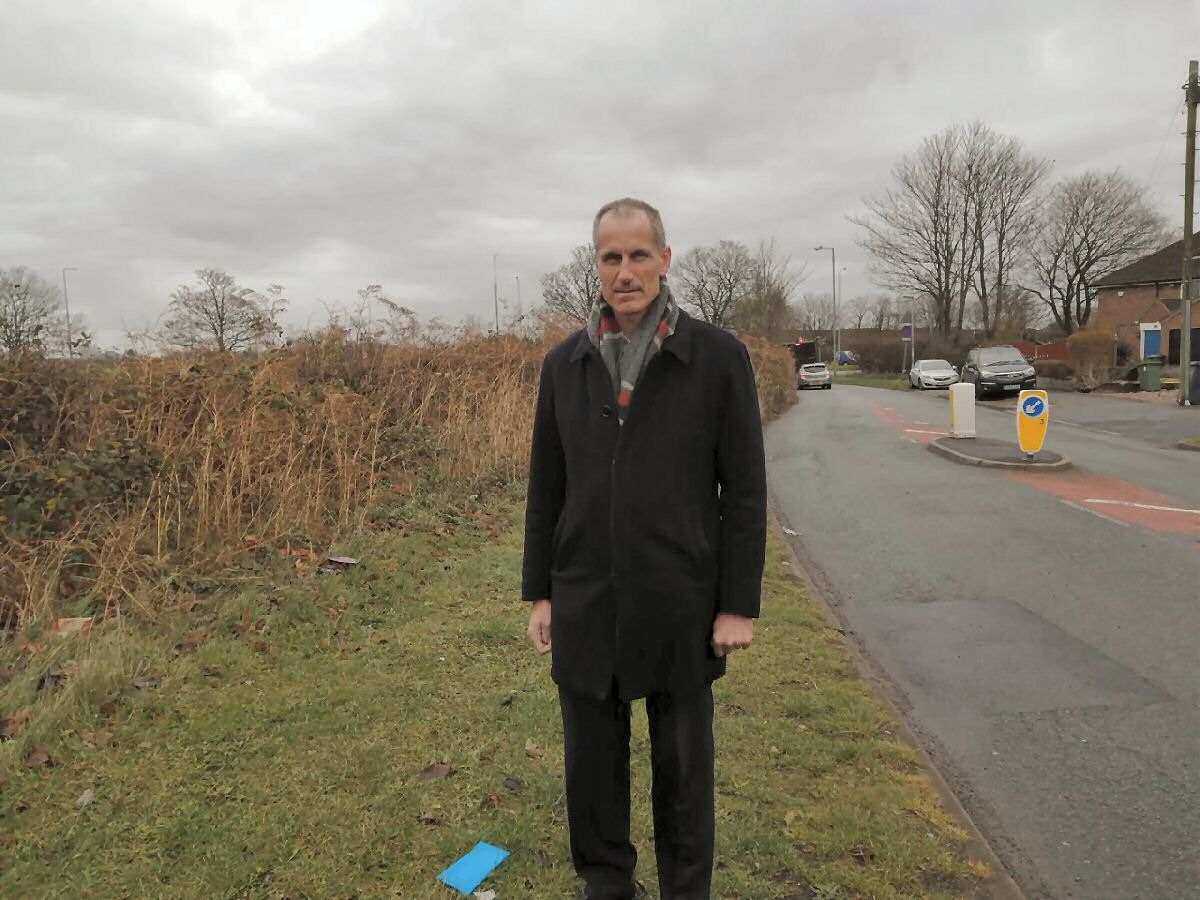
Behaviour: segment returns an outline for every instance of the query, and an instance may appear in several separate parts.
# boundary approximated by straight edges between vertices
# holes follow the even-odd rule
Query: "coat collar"
[[[670,353],[686,364],[690,361],[691,342],[695,325],[693,320],[685,310],[680,309],[674,333],[667,338],[662,346],[662,352]],[[574,363],[590,353],[600,354],[589,338],[586,328],[578,332],[574,349],[570,361]]]

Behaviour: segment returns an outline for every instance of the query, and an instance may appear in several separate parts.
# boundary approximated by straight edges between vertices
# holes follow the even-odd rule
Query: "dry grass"
[[[538,367],[549,342],[477,337],[402,346],[345,340],[344,333],[332,332],[259,357],[191,354],[85,363],[26,358],[0,360],[0,625],[20,626],[49,615],[139,613],[150,617],[165,598],[205,587],[207,576],[236,579],[239,567],[263,553],[325,547],[358,527],[395,527],[398,503],[424,489],[507,482],[524,477]],[[751,338],[765,417],[776,415],[790,403],[790,362],[784,352]],[[147,602],[147,585],[169,588]]]

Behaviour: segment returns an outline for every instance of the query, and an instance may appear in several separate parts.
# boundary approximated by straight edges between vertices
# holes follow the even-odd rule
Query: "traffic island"
[[[999,469],[1026,471],[1058,471],[1070,468],[1074,465],[1068,457],[1044,449],[1030,457],[1026,456],[1015,443],[987,438],[959,438],[941,437],[926,445],[932,451],[959,464]]]

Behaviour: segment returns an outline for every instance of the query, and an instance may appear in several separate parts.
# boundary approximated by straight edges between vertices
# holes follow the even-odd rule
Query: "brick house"
[[[1106,276],[1096,283],[1098,309],[1092,326],[1110,331],[1138,357],[1160,354],[1167,356],[1167,365],[1178,365],[1182,324],[1182,239]],[[1194,297],[1192,304],[1192,359],[1200,359],[1200,315],[1200,297]],[[1192,262],[1196,273],[1200,275],[1200,258]]]

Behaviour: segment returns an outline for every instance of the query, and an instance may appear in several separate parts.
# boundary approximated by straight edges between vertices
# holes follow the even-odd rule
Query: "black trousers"
[[[560,688],[560,703],[564,722],[566,791],[571,850],[575,870],[588,886],[588,896],[603,900],[625,900],[633,897],[633,875],[638,855],[630,839],[630,705],[612,694],[600,700]],[[715,832],[714,787],[713,700],[711,684],[686,694],[657,694],[645,698],[651,744],[653,821],[661,900],[709,900]]]

